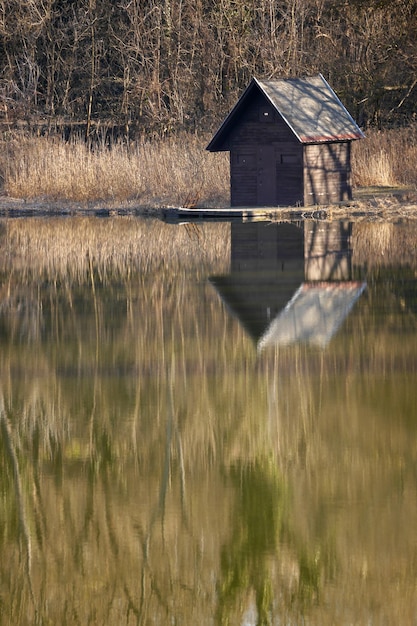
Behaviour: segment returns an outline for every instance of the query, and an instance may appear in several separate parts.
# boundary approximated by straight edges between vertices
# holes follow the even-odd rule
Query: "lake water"
[[[184,625],[417,624],[417,223],[302,221],[291,223],[236,223],[169,225],[154,220],[69,218],[0,220],[0,624]]]

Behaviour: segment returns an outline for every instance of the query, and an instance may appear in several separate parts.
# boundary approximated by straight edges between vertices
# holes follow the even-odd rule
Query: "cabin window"
[[[259,118],[261,122],[272,122],[273,120],[273,111],[272,107],[268,106],[261,106],[259,109]]]
[[[252,166],[255,164],[255,157],[254,153],[235,153],[234,158],[235,165]]]
[[[298,154],[281,154],[281,164],[286,165],[292,165],[299,164],[300,162],[300,158]]]

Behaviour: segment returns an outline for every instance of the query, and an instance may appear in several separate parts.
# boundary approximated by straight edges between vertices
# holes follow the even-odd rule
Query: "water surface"
[[[417,623],[417,245],[417,226],[413,223],[321,222],[172,225],[137,219],[75,219],[58,220],[1,220],[0,229],[0,624],[413,624]]]

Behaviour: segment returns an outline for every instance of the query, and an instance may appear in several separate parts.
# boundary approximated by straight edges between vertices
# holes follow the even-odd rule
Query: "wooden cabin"
[[[211,152],[230,151],[231,206],[304,206],[333,203],[351,199],[351,142],[365,136],[322,75],[310,77],[262,81],[253,79],[206,148]]]

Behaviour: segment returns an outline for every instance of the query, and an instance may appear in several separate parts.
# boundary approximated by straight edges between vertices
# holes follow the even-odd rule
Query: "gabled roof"
[[[258,90],[262,93],[291,129],[301,143],[323,143],[361,139],[365,136],[322,75],[312,77],[271,80],[263,81],[253,78],[233,109],[225,119],[207,147],[208,151],[215,151],[223,149],[221,145],[234,124],[238,121],[240,114],[254,91]]]

